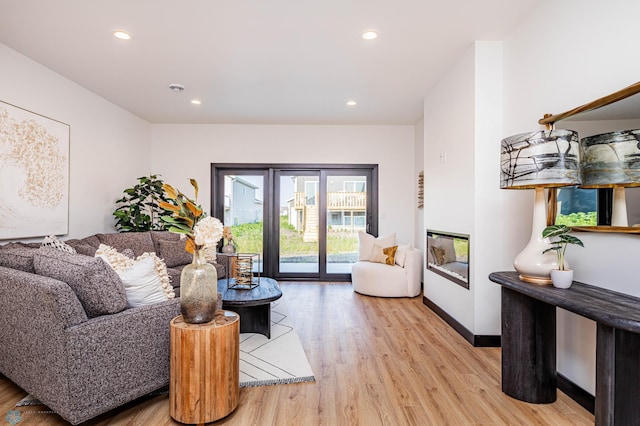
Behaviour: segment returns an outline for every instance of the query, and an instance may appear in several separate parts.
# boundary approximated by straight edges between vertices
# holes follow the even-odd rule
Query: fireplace
[[[428,229],[426,234],[427,238],[426,250],[427,254],[427,269],[452,281],[468,289],[469,289],[469,235],[437,231]]]

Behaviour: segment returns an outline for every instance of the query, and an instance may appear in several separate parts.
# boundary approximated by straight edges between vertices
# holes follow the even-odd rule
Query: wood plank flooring
[[[526,404],[504,395],[500,389],[500,348],[474,348],[421,302],[423,298],[403,299],[374,298],[356,294],[349,283],[322,283],[282,282],[281,286],[288,309],[316,377],[316,382],[241,389],[239,407],[230,415],[214,424],[227,425],[544,425],[592,425],[595,417],[559,391],[556,403],[545,405]],[[94,425],[173,425],[180,424],[170,419],[168,395],[144,398],[101,416],[86,424]],[[3,418],[26,393],[0,375],[0,414]],[[53,413],[34,413],[44,409],[40,407],[20,407],[23,422],[17,424],[65,425],[64,421]]]

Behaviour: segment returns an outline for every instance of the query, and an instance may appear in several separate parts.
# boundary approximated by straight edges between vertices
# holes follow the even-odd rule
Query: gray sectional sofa
[[[170,247],[184,251],[184,245],[172,233],[97,234],[84,239],[67,241],[79,253],[69,253],[55,248],[39,248],[37,244],[10,243],[0,247],[0,339],[3,343],[0,372],[72,424],[78,424],[169,384],[169,321],[180,312],[178,298],[146,306],[128,308],[124,287],[118,276],[102,259],[93,257],[96,248],[103,242],[120,250],[130,248],[136,256],[151,249],[171,265],[170,275],[179,295],[180,260],[190,262],[190,257],[178,252],[169,255]],[[219,276],[224,278],[224,269],[217,264]]]

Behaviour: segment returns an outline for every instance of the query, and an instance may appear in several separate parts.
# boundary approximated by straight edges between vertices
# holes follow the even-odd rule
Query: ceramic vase
[[[227,254],[235,254],[236,252],[236,248],[234,242],[233,244],[233,240],[228,240],[228,243],[222,247],[222,253]]]
[[[567,289],[572,285],[573,279],[573,270],[568,269],[562,270],[554,269],[550,271],[550,275],[552,282],[553,286],[557,288]]]
[[[214,319],[217,301],[217,272],[214,266],[206,262],[204,254],[204,249],[196,249],[193,255],[193,259],[192,263],[184,267],[181,273],[180,291],[181,305],[181,313],[185,322],[196,324],[209,322]]]

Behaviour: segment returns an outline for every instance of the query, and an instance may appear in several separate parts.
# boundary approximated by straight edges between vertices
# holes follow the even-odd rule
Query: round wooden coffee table
[[[271,310],[270,303],[280,298],[282,293],[276,280],[265,277],[260,277],[260,285],[252,289],[229,289],[228,285],[235,285],[235,278],[230,278],[228,283],[227,278],[218,280],[218,293],[222,294],[222,305],[223,309],[227,309],[238,313],[240,317],[240,333],[261,333],[270,339],[271,321]]]

